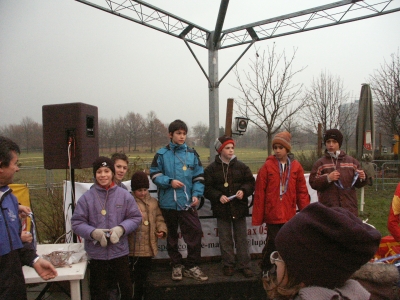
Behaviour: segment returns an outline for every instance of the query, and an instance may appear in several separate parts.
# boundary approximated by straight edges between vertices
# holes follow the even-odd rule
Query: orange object
[[[379,259],[391,256],[398,254],[400,254],[400,242],[396,242],[393,236],[384,236],[386,237],[382,237],[379,248],[374,257],[375,259]],[[396,260],[391,260],[393,261],[387,261],[387,263],[392,263]]]

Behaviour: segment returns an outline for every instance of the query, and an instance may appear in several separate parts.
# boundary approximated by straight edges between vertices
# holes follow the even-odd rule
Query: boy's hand
[[[20,217],[24,217],[28,216],[31,212],[31,211],[30,207],[23,205],[19,205],[18,208],[18,212],[19,210]]]
[[[24,243],[31,243],[33,239],[33,237],[31,233],[27,231],[22,231],[21,234],[21,241]]]
[[[192,197],[192,202],[190,206],[192,206],[193,207],[198,205],[199,201],[197,197]]]
[[[155,233],[158,239],[159,238],[160,239],[164,237],[165,235],[165,233],[160,231],[159,232],[155,232]]]
[[[48,261],[42,258],[39,258],[38,261],[33,264],[33,267],[41,278],[44,280],[54,279],[58,274],[56,270],[52,264]]]
[[[174,189],[181,188],[185,185],[181,182],[182,181],[177,180],[173,180],[171,181],[171,185]]]
[[[330,173],[329,173],[328,177],[330,181],[330,182],[335,181],[337,181],[339,179],[340,175],[340,173],[336,170],[334,171]]]
[[[359,175],[359,177],[361,180],[361,181],[366,179],[366,175],[364,171],[359,169],[357,171]]]
[[[236,198],[240,200],[243,198],[244,194],[245,193],[241,190],[238,190],[236,194]]]

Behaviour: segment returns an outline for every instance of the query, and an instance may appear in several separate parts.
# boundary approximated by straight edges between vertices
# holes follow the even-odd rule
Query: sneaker
[[[229,266],[224,266],[223,269],[223,274],[226,276],[233,276],[235,271],[233,267]]]
[[[251,269],[247,268],[243,268],[242,270],[241,268],[241,271],[246,278],[254,277],[252,276],[254,275]]]
[[[179,264],[177,265],[175,265],[172,270],[172,280],[177,281],[183,280],[182,279],[182,271],[184,268],[184,266]]]
[[[190,277],[195,279],[196,280],[200,281],[204,281],[208,280],[208,276],[205,275],[198,266],[196,266],[192,268],[187,270],[185,268],[184,272],[184,276],[186,277]]]

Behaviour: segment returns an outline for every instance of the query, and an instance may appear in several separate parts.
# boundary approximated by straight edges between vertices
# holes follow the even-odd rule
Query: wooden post
[[[233,109],[233,104],[234,100],[233,98],[229,98],[228,100],[227,98],[227,107],[226,114],[225,131],[225,135],[232,137],[232,127]]]

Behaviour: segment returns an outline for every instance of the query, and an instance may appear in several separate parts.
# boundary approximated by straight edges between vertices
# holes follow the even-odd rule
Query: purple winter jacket
[[[74,233],[85,239],[85,249],[90,259],[109,260],[129,254],[128,234],[136,230],[141,222],[141,214],[134,198],[128,191],[115,185],[107,190],[96,184],[96,185],[82,195],[79,199],[72,217],[71,222]],[[103,247],[95,240],[91,236],[92,231],[96,229],[110,229],[116,226],[122,226],[125,231],[118,243],[113,244],[108,240],[107,246]],[[106,215],[100,214],[103,208],[107,211]]]

